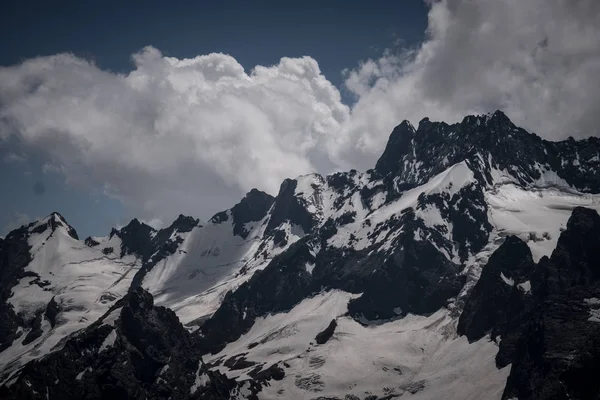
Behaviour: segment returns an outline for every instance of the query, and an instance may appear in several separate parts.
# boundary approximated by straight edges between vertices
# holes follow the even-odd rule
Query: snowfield
[[[286,377],[280,381],[274,381],[258,395],[262,399],[302,399],[311,397],[353,394],[361,398],[370,394],[380,396],[409,394],[416,399],[481,399],[481,393],[486,393],[485,398],[500,399],[510,367],[498,370],[494,364],[498,346],[487,337],[470,345],[465,337],[456,337],[455,321],[446,310],[441,310],[428,317],[409,315],[404,318],[378,325],[364,326],[345,316],[347,303],[354,295],[340,291],[330,291],[305,300],[288,312],[276,314],[258,320],[249,332],[217,354],[204,358],[208,364],[241,354],[249,361],[264,364],[264,369],[277,362],[285,366]],[[315,344],[314,337],[326,327],[335,318],[338,325],[332,338],[323,345]],[[256,367],[254,365],[243,370],[231,371],[226,367],[220,366],[215,368],[241,381],[248,378],[247,373]]]
[[[43,313],[48,303],[53,299],[62,310],[58,316],[54,329],[46,318],[42,318],[41,323],[42,335],[28,344],[23,343],[30,330],[24,330],[22,335],[10,347],[0,354],[0,369],[3,373],[12,372],[29,361],[42,356],[55,349],[62,339],[86,327],[106,313],[112,304],[127,293],[133,277],[140,266],[135,257],[131,256],[119,258],[115,254],[105,255],[101,250],[105,247],[91,248],[68,234],[65,221],[59,221],[59,225],[55,231],[47,229],[40,233],[32,233],[29,239],[31,247],[32,260],[25,270],[38,275],[23,278],[12,290],[12,297],[8,298],[15,311],[27,321],[34,319],[37,313]],[[60,217],[50,216],[31,228],[31,230],[48,223],[49,219]],[[114,241],[113,245],[121,247],[118,242]]]
[[[182,323],[188,324],[199,318],[210,316],[215,312],[227,292],[236,288],[251,277],[253,273],[265,267],[273,257],[283,251],[304,234],[302,230],[288,224],[284,226],[288,239],[288,245],[281,247],[274,246],[272,242],[266,242],[267,246],[261,247],[266,221],[259,221],[253,224],[246,239],[235,235],[230,219],[223,223],[212,223],[194,228],[191,232],[182,234],[183,242],[176,252],[158,263],[144,278],[142,286],[154,296],[156,304],[170,308],[176,312]]]

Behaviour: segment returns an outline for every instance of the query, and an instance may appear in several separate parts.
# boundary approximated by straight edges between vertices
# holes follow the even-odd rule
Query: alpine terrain
[[[469,116],[455,125],[423,119],[416,129],[406,120],[394,129],[383,153],[372,170],[341,172],[326,176],[313,174],[285,180],[275,197],[254,189],[235,205],[204,222],[182,215],[168,227],[158,231],[136,220],[104,237],[81,238],[58,212],[15,230],[0,240],[0,399],[320,399],[371,400],[381,399],[598,399],[600,392],[600,246],[600,138],[549,142],[514,125],[500,110],[489,115]]]

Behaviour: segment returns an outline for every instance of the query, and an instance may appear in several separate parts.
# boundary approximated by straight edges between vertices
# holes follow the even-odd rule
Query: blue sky
[[[413,45],[422,39],[426,25],[427,8],[422,1],[355,1],[333,2],[311,1],[297,2],[255,1],[202,2],[196,1],[167,2],[152,1],[88,1],[40,2],[3,1],[0,16],[0,66],[11,66],[29,58],[68,52],[93,61],[103,69],[125,73],[132,69],[131,54],[148,45],[154,46],[166,55],[181,58],[218,52],[232,55],[248,70],[255,66],[276,64],[281,57],[311,56],[317,60],[324,75],[341,90],[344,101],[352,103],[353,97],[343,90],[342,69],[355,67],[360,60],[381,56],[384,49],[405,45]],[[107,234],[111,227],[135,216],[124,210],[120,202],[97,191],[67,185],[62,174],[42,171],[46,161],[42,154],[29,154],[26,160],[14,158],[11,154],[23,155],[15,141],[0,144],[0,155],[4,162],[0,171],[0,235],[30,219],[44,216],[53,211],[60,211],[82,236]],[[36,184],[43,185],[43,193],[33,191]]]
[[[469,115],[503,110],[515,123],[550,140],[600,136],[600,2],[467,0],[325,1],[284,2],[266,1],[22,1],[4,0],[0,6],[0,235],[29,220],[58,210],[83,236],[104,234],[135,217],[157,226],[167,225],[181,213],[204,219],[235,204],[249,189],[257,188],[275,195],[283,179],[314,172],[325,174],[353,168],[363,172],[374,165],[395,125],[406,119],[415,125],[424,117],[453,123]]]

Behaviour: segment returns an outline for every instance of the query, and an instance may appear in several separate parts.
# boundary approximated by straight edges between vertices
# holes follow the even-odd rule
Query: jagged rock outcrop
[[[296,179],[286,179],[281,185],[278,195],[275,199],[273,209],[266,229],[266,233],[271,233],[284,222],[288,222],[301,227],[304,233],[310,233],[315,226],[317,221],[314,214],[308,211],[304,199],[295,195],[298,183]]]
[[[590,399],[600,397],[600,384],[595,376],[600,367],[600,320],[597,313],[600,308],[600,217],[596,211],[583,208],[576,208],[558,242],[557,247],[550,258],[543,258],[538,264],[532,279],[533,309],[528,315],[511,368],[503,398],[536,399],[553,399],[566,398]]]
[[[448,167],[466,159],[471,165],[485,168],[473,168],[488,182],[494,181],[489,172],[492,167],[505,171],[522,184],[528,184],[541,178],[544,171],[552,171],[575,187],[583,191],[597,193],[600,189],[600,173],[597,156],[600,146],[600,139],[595,137],[579,141],[570,139],[557,142],[547,141],[514,125],[503,112],[497,111],[490,115],[465,117],[462,122],[450,125],[443,122],[433,122],[426,118],[421,121],[416,130],[409,122],[405,121],[394,129],[387,146],[375,168],[375,172],[390,181],[389,188],[398,193],[425,182]]]
[[[137,223],[133,220],[128,226],[133,225],[137,227],[135,230],[135,240],[130,233],[131,229],[127,230],[125,236],[129,241],[134,240],[139,241],[138,250],[133,252],[137,256],[142,260],[142,266],[133,279],[131,287],[135,288],[141,285],[145,276],[156,264],[170,255],[176,252],[178,247],[183,241],[182,237],[178,234],[190,232],[195,227],[199,225],[199,220],[181,214],[169,227],[156,231],[146,225]],[[125,240],[123,246],[130,247]],[[151,232],[148,228],[152,229]]]
[[[600,304],[600,217],[595,210],[578,207],[573,212],[552,256],[542,258],[538,264],[533,263],[530,250],[524,242],[514,237],[509,237],[491,257],[465,306],[458,325],[458,334],[464,334],[471,340],[478,340],[489,333],[492,338],[500,341],[496,362],[500,369],[512,363],[503,398],[538,399],[596,398],[600,393],[600,385],[595,383],[593,376],[600,366],[600,320],[597,316]]]
[[[245,239],[248,235],[249,232],[246,227],[246,224],[253,222],[257,222],[263,219],[271,207],[275,199],[267,193],[255,189],[251,189],[242,200],[231,209],[232,218],[234,222],[233,227],[234,227],[233,231],[234,235],[239,235]]]
[[[488,333],[492,340],[501,340],[501,348],[497,357],[497,363],[500,368],[512,363],[517,345],[531,310],[533,299],[531,291],[531,278],[535,267],[529,247],[521,240],[514,236],[508,236],[500,247],[493,253],[488,262],[481,272],[481,276],[471,293],[460,316],[457,328],[458,333],[466,335],[470,341],[478,341]]]
[[[307,263],[314,262],[314,258],[305,239],[292,245],[287,251],[274,258],[264,270],[256,272],[251,279],[243,284],[236,290],[228,293],[225,297],[221,306],[210,319],[205,322],[200,330],[201,335],[198,340],[203,351],[215,353],[219,351],[229,342],[235,340],[250,329],[254,323],[255,319],[268,313],[288,310],[312,292],[315,288],[311,281],[311,275],[307,272],[305,267]]]
[[[120,300],[99,320],[67,340],[62,349],[27,365],[16,379],[0,389],[3,399],[74,399],[134,398],[139,399],[226,399],[235,386],[233,382],[215,372],[208,371],[190,337],[171,310],[153,305],[152,296],[139,287]]]
[[[330,322],[330,323],[325,329],[317,334],[315,338],[315,342],[318,344],[325,344],[333,335],[337,326],[337,323],[335,319]]]
[[[18,336],[17,331],[19,326],[23,325],[22,319],[15,313],[13,309],[7,301],[11,294],[11,289],[25,275],[24,268],[31,262],[30,247],[27,241],[29,235],[28,228],[25,226],[9,233],[5,238],[0,240],[0,353],[9,347]]]
[[[2,395],[11,398],[121,397],[142,398],[338,398],[379,399],[413,395],[456,398],[468,397],[465,386],[481,389],[481,396],[512,398],[593,398],[599,394],[592,377],[598,362],[600,312],[598,215],[593,211],[576,207],[567,224],[568,215],[577,204],[597,207],[600,184],[600,146],[597,138],[548,142],[515,126],[502,112],[484,116],[469,116],[456,125],[422,120],[416,129],[406,121],[395,128],[375,168],[364,173],[352,170],[325,176],[311,174],[283,181],[276,198],[254,189],[232,208],[216,214],[205,224],[182,214],[167,228],[156,230],[136,219],[107,237],[91,237],[82,242],[58,213],[0,239],[0,379],[14,374]],[[185,330],[173,312],[155,305],[142,287],[152,292],[158,304],[170,306],[185,324]]]

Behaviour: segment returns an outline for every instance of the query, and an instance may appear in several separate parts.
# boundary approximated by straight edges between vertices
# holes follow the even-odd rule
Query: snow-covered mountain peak
[[[271,207],[275,199],[271,195],[253,188],[251,191],[247,193],[243,199],[231,209],[231,215],[233,219],[233,233],[247,239],[250,232],[256,225],[258,223],[264,219]]]
[[[34,222],[30,224],[28,228],[30,232],[40,234],[47,230],[51,232],[59,231],[60,233],[65,234],[75,239],[79,239],[76,231],[73,227],[68,224],[63,216],[57,212],[54,212],[42,219]]]
[[[572,299],[580,326],[592,334],[600,291],[586,286],[596,276],[586,255],[596,244],[585,237],[597,232],[600,204],[600,140],[550,142],[515,126],[501,111],[487,115],[466,117],[455,125],[423,119],[416,129],[406,120],[395,128],[381,157],[373,170],[340,172],[326,176],[310,174],[284,180],[276,197],[253,188],[235,206],[214,215],[206,224],[182,214],[166,228],[156,230],[136,219],[107,236],[77,240],[62,217],[55,215],[9,234],[0,246],[0,369],[14,374],[23,363],[53,351],[52,361],[72,357],[79,374],[68,372],[60,376],[75,376],[77,391],[105,374],[81,369],[84,362],[93,362],[95,368],[108,361],[109,347],[132,339],[117,330],[128,310],[115,303],[127,293],[137,293],[143,299],[153,296],[154,304],[172,309],[169,319],[177,333],[181,328],[174,314],[192,335],[188,339],[208,364],[181,365],[166,357],[144,360],[144,381],[168,394],[175,387],[195,396],[216,370],[230,378],[218,381],[224,398],[326,398],[379,399],[410,395],[416,398],[501,398],[512,361],[519,363],[511,346],[526,333],[510,324],[496,328],[506,330],[488,340],[489,322],[504,324],[505,304],[525,316],[542,286],[551,284],[540,271],[547,266],[559,272],[564,265],[581,266],[585,280]],[[102,359],[100,363],[62,347],[76,330],[91,340],[84,346]],[[464,332],[455,328],[469,300],[466,324]],[[144,300],[143,315],[156,315],[150,302]],[[174,381],[181,370],[185,382]],[[52,371],[54,367],[45,361],[39,363]],[[28,380],[18,387],[26,391]],[[580,247],[587,251],[575,257]]]
[[[385,150],[375,167],[375,171],[384,181],[388,180],[400,183],[393,189],[396,197],[405,190],[421,185],[450,166],[466,161],[474,171],[481,184],[493,186],[496,182],[495,178],[499,176],[510,179],[521,185],[533,185],[549,173],[560,179],[579,191],[596,192],[600,190],[600,182],[598,178],[600,171],[600,139],[594,138],[578,141],[570,139],[558,142],[547,141],[514,125],[506,115],[499,110],[489,116],[467,116],[459,123],[450,125],[443,122],[432,122],[428,119],[421,120],[416,131],[411,130],[406,124],[398,126],[391,135]]]

